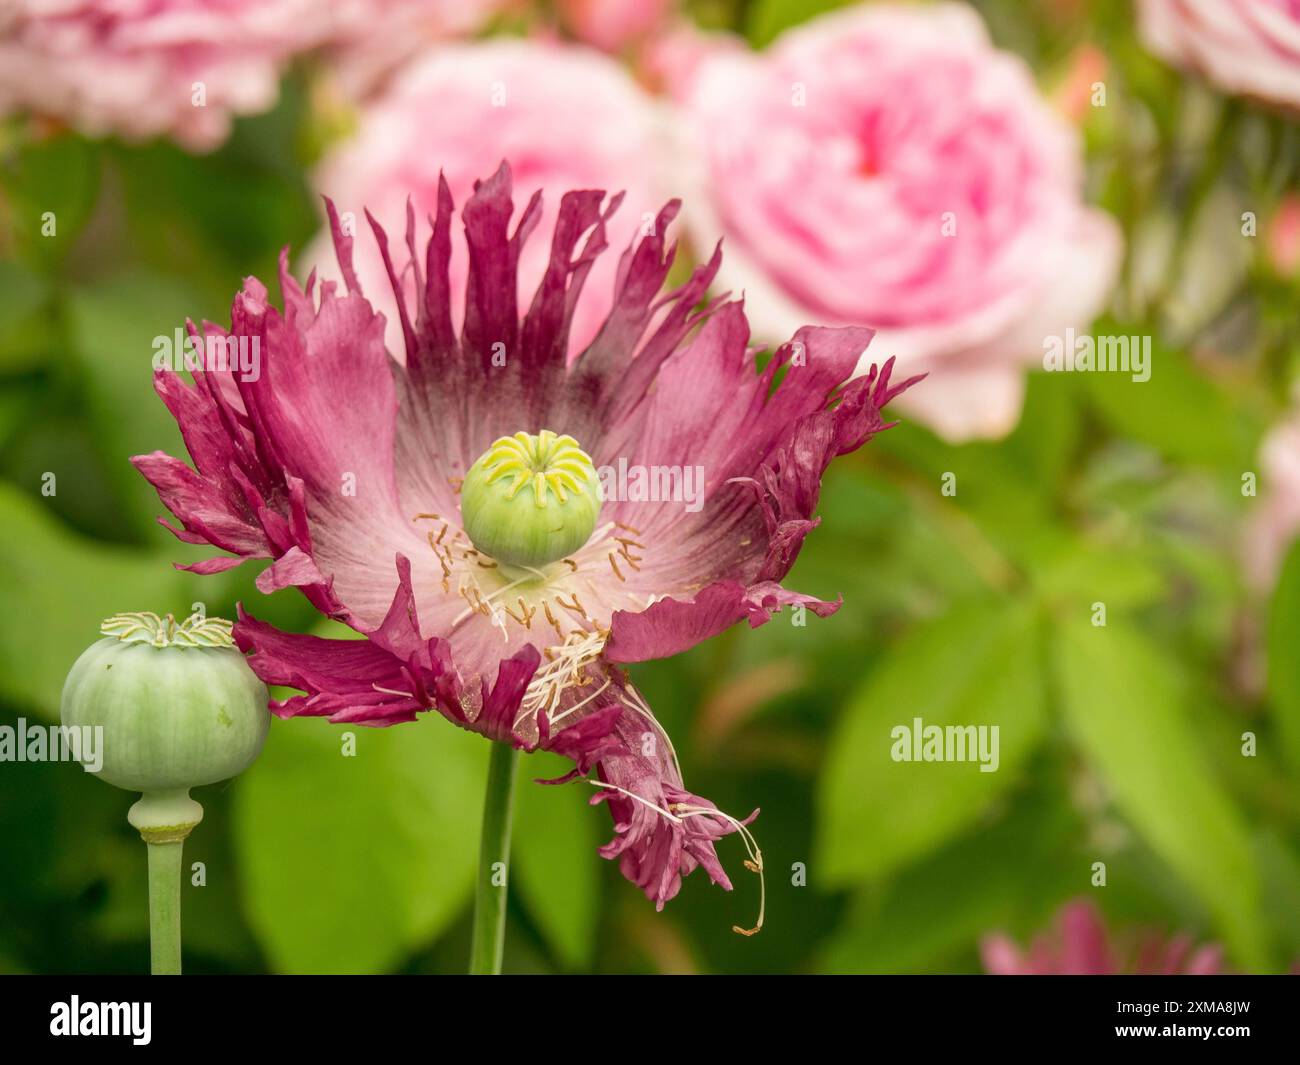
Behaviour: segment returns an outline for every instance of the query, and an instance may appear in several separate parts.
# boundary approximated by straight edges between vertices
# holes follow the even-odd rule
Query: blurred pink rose
[[[1259,457],[1258,496],[1251,516],[1245,528],[1244,561],[1247,580],[1256,590],[1267,591],[1275,582],[1288,549],[1300,532],[1300,413],[1273,428],[1263,441]]]
[[[338,86],[346,96],[356,99],[378,90],[386,78],[434,44],[467,36],[481,29],[494,15],[521,4],[521,0],[331,0],[330,9],[333,28],[328,56],[330,72]]]
[[[1105,301],[1118,267],[1122,242],[1112,218],[1082,203],[1080,149],[1075,131],[1042,100],[1023,62],[992,47],[977,14],[962,4],[920,6],[869,5],[824,16],[784,34],[765,54],[714,54],[703,60],[684,101],[694,145],[686,155],[704,162],[684,195],[694,231],[706,242],[722,232],[728,240],[720,285],[747,293],[746,311],[758,336],[773,342],[802,322],[871,324],[880,330],[872,355],[898,356],[902,373],[930,371],[930,378],[898,403],[951,441],[1004,434],[1018,421],[1027,366],[1042,364],[1045,338],[1088,326]],[[711,196],[712,210],[698,210]]]
[[[1173,63],[1199,71],[1225,91],[1300,107],[1300,0],[1139,0],[1139,24],[1143,39],[1153,51]]]
[[[194,150],[216,147],[227,135],[232,115],[260,112],[275,103],[281,69],[291,55],[317,44],[327,31],[327,15],[311,0],[63,0],[11,0],[0,14],[0,114],[21,109],[56,118],[92,136],[116,134],[132,140],[167,134]]]
[[[721,31],[703,31],[693,23],[683,19],[669,25],[645,42],[636,57],[638,75],[654,89],[678,100],[689,99],[696,75],[707,59],[720,54],[747,54],[747,46],[744,39],[733,33]]]
[[[610,52],[616,52],[650,35],[662,25],[674,5],[672,0],[558,0],[558,9],[564,25],[583,41]]]
[[[1221,949],[1213,945],[1195,948],[1190,936],[1182,933],[1169,939],[1145,933],[1126,946],[1109,934],[1095,906],[1089,900],[1076,900],[1061,908],[1052,931],[1035,938],[1028,950],[1023,950],[1003,934],[988,935],[981,944],[981,954],[986,972],[992,975],[1215,975],[1223,972]]]
[[[444,173],[456,204],[465,203],[476,179],[493,171],[504,157],[512,165],[516,203],[523,203],[539,188],[544,193],[539,235],[524,246],[519,273],[520,299],[530,299],[544,272],[560,195],[572,189],[601,189],[612,195],[625,191],[625,199],[606,227],[610,246],[620,253],[671,197],[658,170],[665,156],[667,119],[615,61],[582,47],[517,40],[497,40],[478,44],[448,45],[405,69],[385,94],[363,113],[357,133],[324,160],[316,176],[318,191],[334,199],[340,213],[352,212],[358,228],[366,226],[363,211],[369,209],[386,229],[398,269],[405,263],[404,240],[407,196],[411,197],[420,222],[435,210],[439,171]],[[612,304],[619,254],[605,254],[593,265],[574,313],[572,345],[575,352],[589,343]],[[397,320],[382,262],[371,241],[358,241],[353,252],[363,290],[388,319],[390,351],[401,351]],[[454,290],[463,291],[467,268],[463,239],[453,240],[451,275]],[[337,278],[328,239],[321,238],[307,258],[326,276]],[[458,315],[463,308],[463,297],[454,306]]]

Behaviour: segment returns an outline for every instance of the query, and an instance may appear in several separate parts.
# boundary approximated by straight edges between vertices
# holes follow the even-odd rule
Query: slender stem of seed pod
[[[188,795],[188,788],[145,792],[128,812],[128,820],[140,833],[147,846],[148,864],[151,971],[153,975],[181,975],[181,887],[183,842],[203,817],[202,807]]]
[[[479,866],[475,892],[470,970],[471,975],[498,975],[501,970],[503,956],[513,798],[519,752],[507,743],[492,742],[483,814]]]
[[[181,880],[183,843],[178,841],[147,844],[148,862],[151,971],[152,975],[181,975]]]

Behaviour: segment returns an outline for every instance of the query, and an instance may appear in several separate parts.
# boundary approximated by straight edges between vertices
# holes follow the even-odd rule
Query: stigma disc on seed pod
[[[595,528],[602,501],[600,482],[591,459],[574,438],[544,429],[535,435],[521,431],[498,439],[470,466],[461,489],[461,507],[464,530],[476,549],[505,565],[536,568],[570,555],[586,544]]]
[[[100,729],[102,761],[96,774],[108,783],[127,790],[143,792],[179,791],[228,779],[244,771],[259,755],[269,729],[268,691],[234,643],[229,620],[195,616],[183,622],[149,613],[116,614],[101,625],[103,638],[88,647],[72,666],[62,692],[60,715],[63,726]]]

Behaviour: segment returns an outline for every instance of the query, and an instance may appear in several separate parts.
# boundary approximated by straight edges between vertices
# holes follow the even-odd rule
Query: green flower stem
[[[188,795],[188,788],[146,792],[128,811],[128,820],[140,833],[147,846],[148,862],[151,971],[154,975],[181,975],[181,887],[183,842],[203,817],[202,807]]]
[[[151,973],[155,975],[181,975],[181,934],[180,899],[183,842],[178,841],[147,844],[148,860]]]
[[[470,973],[474,975],[498,975],[502,968],[513,797],[519,752],[506,743],[494,742],[491,751],[483,814],[479,868],[475,891]]]

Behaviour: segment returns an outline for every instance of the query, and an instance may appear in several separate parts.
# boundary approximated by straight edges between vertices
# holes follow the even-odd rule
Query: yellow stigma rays
[[[125,642],[147,642],[156,647],[229,647],[234,645],[232,634],[233,622],[219,618],[209,618],[200,613],[193,614],[180,624],[176,622],[174,615],[168,614],[163,617],[151,612],[131,612],[118,614],[104,620],[100,628],[101,634]]]
[[[515,569],[536,569],[575,553],[587,543],[596,527],[603,502],[600,480],[591,459],[572,437],[545,428],[535,435],[522,431],[498,438],[469,468],[460,489],[461,524],[471,543],[486,556],[481,564],[486,568],[499,565]]]
[[[511,501],[526,486],[532,486],[535,505],[545,508],[552,493],[562,506],[567,502],[569,494],[575,494],[598,484],[595,468],[590,457],[581,449],[573,437],[544,429],[535,436],[522,431],[497,439],[481,459],[488,486],[506,477],[512,481],[506,490],[506,498]]]

